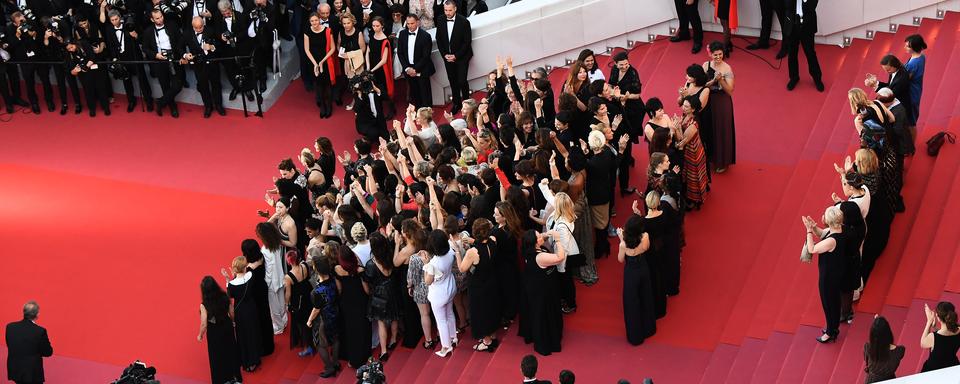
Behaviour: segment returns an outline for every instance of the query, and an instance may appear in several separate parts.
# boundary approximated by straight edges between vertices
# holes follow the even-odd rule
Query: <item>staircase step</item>
[[[864,365],[863,356],[863,348],[865,344],[869,339],[869,334],[873,321],[874,314],[864,313],[857,312],[852,325],[841,326],[841,333],[846,333],[841,341],[839,356],[833,365],[830,375],[826,379],[831,383],[853,383],[858,375],[862,370]],[[827,380],[820,381],[826,384]]]
[[[464,338],[459,345],[453,355],[446,358],[446,362],[439,374],[434,376],[437,383],[455,383],[462,374],[464,369],[472,358],[476,355],[481,354],[491,354],[488,352],[476,352],[472,348],[476,341],[472,340],[469,335],[470,329],[459,336]]]
[[[750,383],[755,384],[762,384],[771,383],[775,381],[787,356],[794,337],[793,334],[781,332],[773,332],[766,341],[766,346],[763,353],[757,361],[757,365]]]
[[[725,344],[721,344],[716,347],[711,356],[700,382],[701,384],[716,383],[721,382],[729,376],[730,370],[733,363],[736,359],[740,346]]]
[[[814,339],[822,334],[819,327],[803,326],[799,326],[794,336],[779,373],[775,382],[781,384],[796,384],[801,383],[814,351],[818,344]]]
[[[741,344],[737,355],[730,368],[729,373],[725,382],[731,384],[737,384],[749,382],[753,376],[758,364],[757,363],[763,355],[767,347],[768,341],[747,337]]]
[[[936,301],[930,300],[922,300],[918,299],[911,302],[901,331],[896,339],[898,343],[907,346],[904,356],[896,373],[897,377],[913,374],[919,372],[919,368],[928,355],[928,351],[920,348],[919,343],[920,336],[926,321],[924,310],[924,304],[930,305],[932,309],[936,305]]]

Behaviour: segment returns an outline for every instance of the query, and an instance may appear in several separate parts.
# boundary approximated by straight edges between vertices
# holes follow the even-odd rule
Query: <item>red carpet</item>
[[[584,383],[654,377],[658,383],[847,383],[861,379],[862,347],[872,312],[887,315],[900,342],[910,345],[899,374],[915,373],[923,357],[913,341],[923,319],[921,299],[958,298],[946,291],[960,292],[960,264],[957,260],[959,203],[949,197],[960,191],[960,151],[949,143],[936,160],[923,154],[922,142],[936,131],[960,129],[957,77],[942,76],[960,64],[960,49],[956,49],[960,16],[950,12],[944,21],[925,20],[919,29],[930,45],[917,156],[909,160],[904,192],[908,211],[896,218],[889,247],[878,263],[853,326],[844,326],[839,344],[822,346],[812,342],[822,324],[815,288],[816,267],[797,263],[799,214],[817,216],[837,188],[831,163],[841,161],[855,141],[845,94],[867,72],[877,72],[879,56],[899,51],[904,37],[919,28],[903,27],[896,35],[878,33],[874,41],[855,40],[851,47],[817,46],[828,92],[816,92],[806,76],[794,92],[785,92],[786,68],[770,68],[776,49],[758,53],[759,58],[739,49],[729,61],[737,75],[738,164],[715,178],[704,210],[687,215],[681,294],[670,299],[668,315],[658,323],[658,333],[641,347],[630,347],[624,340],[621,298],[621,266],[613,259],[599,260],[600,282],[578,290],[579,312],[566,317],[563,352],[541,359],[541,376],[555,380],[560,369],[572,369]],[[104,382],[116,377],[122,368],[136,358],[158,367],[164,383],[194,383],[209,380],[205,344],[196,341],[200,277],[214,274],[239,252],[239,241],[250,236],[279,159],[294,156],[319,136],[331,137],[338,152],[350,148],[356,136],[351,115],[340,109],[330,120],[320,120],[310,97],[296,81],[264,119],[244,119],[237,110],[225,118],[202,119],[196,106],[183,106],[180,120],[120,111],[108,118],[15,113],[5,127],[0,152],[0,239],[6,247],[8,275],[0,281],[2,322],[17,320],[22,302],[36,299],[42,307],[40,322],[49,329],[56,356],[47,360],[48,383]],[[519,378],[518,360],[533,350],[515,337],[514,330],[495,354],[474,353],[463,346],[444,361],[421,349],[398,351],[386,366],[391,383],[508,382]],[[687,65],[706,61],[706,55],[689,55],[689,45],[660,41],[636,47],[630,57],[642,76],[644,100],[655,95],[671,106]],[[351,382],[350,371],[333,380],[319,380],[320,359],[297,359],[283,335],[275,352],[246,383]],[[646,150],[642,146],[635,151],[639,166],[632,170],[633,182],[642,188]],[[628,218],[630,201],[618,200],[616,225]],[[549,76],[558,89],[568,70],[560,68]],[[114,106],[125,105],[121,95]]]

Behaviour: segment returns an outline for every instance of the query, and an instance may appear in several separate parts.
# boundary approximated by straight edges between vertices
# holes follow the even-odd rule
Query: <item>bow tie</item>
[[[161,31],[165,30],[165,27],[157,27],[156,29],[157,31]]]
[[[200,32],[197,32],[196,34],[195,32],[195,36],[199,37],[200,36],[204,33]]]
[[[453,22],[456,20],[454,19],[447,19],[448,22]]]
[[[123,31],[123,28],[121,27],[115,27],[114,29],[116,30],[114,31],[121,32]]]

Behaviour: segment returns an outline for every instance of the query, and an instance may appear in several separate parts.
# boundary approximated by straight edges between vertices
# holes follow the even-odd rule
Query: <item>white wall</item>
[[[538,66],[563,66],[567,58],[573,59],[581,49],[590,48],[601,54],[608,47],[626,47],[628,40],[644,43],[648,41],[647,34],[668,35],[671,27],[678,26],[672,0],[524,0],[471,17],[474,37],[473,47],[474,53],[468,76],[473,89],[483,88],[485,74],[495,67],[496,55],[512,55],[518,77]],[[836,44],[843,41],[843,37],[864,38],[866,29],[886,31],[890,23],[911,24],[913,16],[935,17],[937,9],[960,10],[960,0],[821,0],[818,6],[819,30],[817,41],[821,43]],[[754,36],[759,35],[760,19],[758,0],[740,0],[738,6],[740,27],[736,34]],[[434,104],[446,103],[449,88],[440,54],[435,50],[433,59],[438,72],[432,77]],[[705,30],[719,31],[721,26],[713,23],[713,7],[708,0],[698,0]],[[779,25],[774,21],[774,38],[780,38]],[[505,0],[490,0],[499,3]]]

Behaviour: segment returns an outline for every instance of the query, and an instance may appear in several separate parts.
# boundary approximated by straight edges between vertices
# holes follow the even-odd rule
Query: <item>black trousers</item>
[[[407,78],[409,91],[409,101],[418,108],[427,107],[432,107],[432,92],[429,77],[427,76],[414,76],[416,77],[404,76]]]
[[[78,73],[78,75],[86,97],[89,110],[93,113],[96,108],[96,104],[99,103],[104,111],[109,110],[109,96],[110,96],[108,84],[109,80],[106,71],[101,68]]]
[[[457,106],[459,109],[459,104],[464,100],[470,98],[469,85],[467,81],[467,75],[470,61],[466,60],[460,61],[459,58],[456,62],[452,63],[444,61],[447,74],[447,78],[451,87],[453,105]]]
[[[757,43],[761,45],[769,45],[769,38],[771,34],[774,12],[782,29],[785,23],[784,14],[785,3],[781,0],[759,0],[761,13],[761,29],[759,38]]]
[[[261,81],[266,81],[267,77],[267,69],[272,66],[273,54],[272,46],[258,46],[254,51],[253,59],[254,61],[254,80]]]
[[[818,284],[820,299],[825,318],[826,330],[829,335],[834,336],[839,334],[839,326],[841,314],[841,298],[842,294],[839,281],[836,277],[825,276],[821,273]]]
[[[220,69],[216,63],[201,63],[192,65],[196,80],[197,89],[201,96],[204,106],[209,108],[222,106],[222,87]]]
[[[8,65],[7,69],[8,79],[9,79],[10,93],[13,100],[22,100],[21,95],[20,83],[21,81],[20,70],[19,65]]]
[[[802,27],[798,24],[793,27],[794,31],[787,40],[788,57],[789,77],[790,80],[799,80],[798,55],[801,46],[807,59],[808,69],[810,74],[814,80],[820,81],[822,76],[821,69],[819,65],[815,50],[814,34],[800,32]]]
[[[43,73],[41,71],[46,69],[47,65],[28,63],[30,64],[25,63],[20,65],[22,73],[23,71],[24,82],[27,89],[28,100],[32,104],[37,104],[39,99],[37,94],[35,85],[37,76]],[[46,102],[52,103],[53,98],[51,82],[50,81],[49,75],[45,76],[40,76]]]
[[[182,89],[181,76],[178,72],[182,72],[182,68],[180,65],[165,61],[161,61],[153,64],[151,70],[153,74],[161,85],[162,95],[158,102],[158,107],[161,108],[164,106],[173,104],[177,95]]]
[[[80,92],[78,82],[76,77],[71,75],[67,67],[60,65],[52,65],[54,75],[58,85],[58,92],[62,106],[67,104],[67,88],[69,87],[71,93],[75,104],[78,105],[82,105]]]
[[[690,36],[688,28],[688,25],[692,26],[693,32],[693,40],[697,43],[702,43],[703,37],[703,33],[702,24],[697,5],[697,0],[693,0],[693,4],[689,5],[686,4],[686,0],[674,0],[679,22],[678,35],[681,38],[689,38]]]
[[[137,96],[142,96],[147,103],[152,103],[153,101],[152,89],[143,64],[126,64],[125,67],[130,76],[127,79],[123,80],[123,86],[129,100],[134,100]],[[141,94],[135,93],[134,83],[133,83],[135,76],[138,81]],[[132,56],[128,58],[121,58],[121,60],[141,60]]]
[[[576,288],[573,277],[574,271],[571,267],[567,267],[567,270],[559,275],[560,277],[559,287],[561,296],[561,299],[568,308],[577,308],[576,297]]]
[[[10,91],[10,83],[7,72],[11,67],[9,67],[4,64],[0,64],[0,94],[6,106],[12,106],[13,98]],[[11,69],[15,70],[15,67]]]

